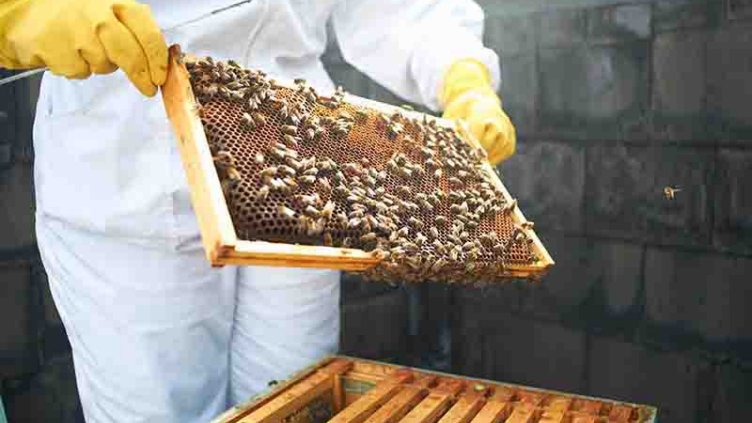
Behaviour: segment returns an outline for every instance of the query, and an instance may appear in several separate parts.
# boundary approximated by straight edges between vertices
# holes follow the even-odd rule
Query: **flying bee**
[[[663,191],[664,197],[668,200],[674,200],[675,198],[676,193],[677,193],[683,190],[677,187],[666,186]]]

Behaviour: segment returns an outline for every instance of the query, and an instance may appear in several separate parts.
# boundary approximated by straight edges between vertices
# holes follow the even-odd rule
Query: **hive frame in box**
[[[379,259],[364,250],[317,246],[298,245],[238,239],[213,161],[202,123],[197,113],[198,107],[191,86],[187,69],[179,46],[171,46],[167,79],[162,89],[163,100],[168,117],[178,138],[179,149],[190,188],[192,204],[198,220],[203,245],[208,259],[213,266],[234,265],[258,265],[336,269],[350,271],[364,271],[379,264]],[[509,265],[505,272],[511,277],[528,277],[541,275],[555,263],[533,230],[528,232],[533,242],[532,249],[540,261],[532,265]],[[344,101],[391,113],[398,110],[405,115],[416,113],[420,118],[424,115],[347,94]],[[503,185],[491,166],[486,162],[484,167],[494,185],[501,191],[507,201],[512,201],[512,197]],[[461,137],[480,149],[479,144],[464,126],[458,128]],[[513,211],[512,220],[517,223],[526,222],[525,217],[517,206]],[[456,127],[454,122],[432,117],[443,126]],[[293,84],[278,80],[278,84],[292,87]]]
[[[330,356],[293,375],[288,379],[225,412],[216,418],[212,423],[265,423],[288,421],[289,417],[310,405],[313,400],[331,395],[332,417],[330,423],[358,423],[366,421],[396,421],[454,423],[474,421],[529,421],[529,417],[547,411],[552,413],[546,421],[564,423],[574,416],[587,417],[583,421],[636,423],[635,418],[640,418],[640,423],[656,423],[658,410],[653,406],[631,403],[461,376],[426,370],[410,368],[347,356]],[[612,414],[618,408],[629,411],[632,417],[616,417]],[[609,417],[601,414],[606,405],[610,406]],[[530,416],[516,415],[519,409],[524,415],[526,407]]]

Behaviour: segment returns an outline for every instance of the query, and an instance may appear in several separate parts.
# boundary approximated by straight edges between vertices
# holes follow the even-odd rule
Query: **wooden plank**
[[[613,421],[620,422],[626,422],[631,420],[633,416],[634,412],[634,407],[624,404],[615,404],[612,408],[609,413],[609,419]]]
[[[252,422],[256,423],[273,422],[277,421],[301,408],[314,399],[327,391],[332,391],[334,387],[334,379],[349,370],[352,366],[352,362],[346,359],[336,358],[327,364],[275,395],[264,401],[258,403],[251,409],[231,422],[247,423]]]
[[[332,388],[331,376],[320,372],[318,372],[310,377],[296,384],[276,397],[264,406],[236,421],[240,423],[257,423],[278,422],[286,416],[306,405],[312,400]]]
[[[370,253],[356,249],[346,249],[330,247],[285,244],[260,241],[250,241],[238,240],[233,250],[228,250],[225,255],[218,257],[217,262],[223,264],[241,265],[246,264],[273,266],[323,268],[354,271],[367,269],[376,265],[380,261]]]
[[[505,402],[489,400],[486,403],[471,421],[473,423],[493,423],[502,422],[509,414],[510,404]]]
[[[466,423],[471,421],[479,412],[486,402],[485,395],[485,389],[478,391],[470,391],[463,394],[439,421],[439,423]]]
[[[178,139],[179,150],[189,184],[192,202],[197,218],[206,255],[212,263],[218,258],[234,248],[237,238],[235,231],[212,159],[201,121],[197,114],[196,102],[191,88],[187,71],[180,60],[181,53],[178,46],[172,46],[169,51],[170,55],[167,78],[161,89],[166,112]]]
[[[526,391],[521,391],[518,393],[519,401],[523,403],[529,404],[533,406],[537,406],[542,403],[544,398],[544,394],[538,392]]]
[[[586,415],[573,415],[571,419],[571,423],[599,423],[597,418],[596,416]]]
[[[333,417],[329,422],[332,423],[356,423],[365,421],[377,409],[388,401],[404,387],[404,383],[409,382],[414,376],[412,371],[404,369],[396,372],[391,376],[379,383],[372,389],[349,406]]]
[[[533,423],[535,419],[536,410],[534,406],[530,404],[526,403],[518,403],[514,408],[511,414],[505,422],[506,423]]]
[[[429,386],[435,381],[436,377],[432,376],[426,376],[404,387],[401,391],[382,406],[372,415],[368,419],[368,423],[390,423],[399,421],[404,416],[414,407],[427,395]]]
[[[566,413],[564,411],[550,410],[545,410],[538,421],[538,423],[565,423],[567,419]]]
[[[547,410],[558,411],[568,411],[572,404],[572,398],[559,396],[550,397],[547,401],[546,406]]]
[[[580,413],[594,415],[599,415],[604,405],[602,402],[593,400],[584,399],[580,399],[575,402],[573,409]]]
[[[451,379],[444,380],[435,388],[414,408],[400,421],[406,423],[427,423],[437,421],[451,405],[457,394],[463,389],[464,385],[462,381]]]

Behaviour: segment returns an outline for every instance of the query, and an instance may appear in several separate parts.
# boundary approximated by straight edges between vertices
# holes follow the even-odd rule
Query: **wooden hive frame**
[[[213,423],[253,423],[326,421],[334,423],[387,422],[444,423],[489,422],[526,423],[530,422],[565,423],[579,422],[584,423],[655,423],[657,411],[654,407],[489,381],[409,368],[343,356],[333,356],[325,359],[265,393],[220,415]],[[317,407],[326,415],[313,419],[310,412]]]
[[[191,86],[188,72],[183,62],[183,57],[178,46],[171,46],[167,79],[161,90],[167,115],[177,136],[180,153],[190,189],[192,203],[198,220],[203,245],[208,259],[213,266],[234,265],[257,265],[338,269],[349,271],[362,271],[376,266],[380,260],[370,253],[359,249],[352,249],[243,240],[238,239],[214,164],[201,120],[197,113],[198,107]],[[532,250],[540,260],[532,265],[509,265],[505,273],[512,277],[528,277],[541,275],[554,264],[550,255],[534,232],[530,229],[529,234],[533,242]],[[346,94],[345,101],[374,108],[389,113],[396,111],[397,107]],[[501,191],[508,202],[513,199],[487,161],[484,167],[494,185]],[[460,126],[457,131],[468,142],[477,147],[481,147],[464,126]],[[512,219],[516,224],[527,221],[517,206],[512,215]],[[439,124],[450,127],[456,127],[453,121],[433,117]],[[293,86],[290,82],[278,81],[280,85]],[[409,112],[399,109],[405,115],[418,112]]]

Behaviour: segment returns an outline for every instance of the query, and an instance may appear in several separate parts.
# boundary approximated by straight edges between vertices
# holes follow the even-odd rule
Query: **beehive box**
[[[173,45],[167,82],[162,90],[165,106],[178,138],[207,257],[214,265],[245,264],[329,268],[364,272],[368,278],[395,281],[441,280],[451,282],[497,281],[513,277],[538,277],[554,262],[484,156],[485,152],[464,127],[446,120],[352,96],[340,90],[327,96],[318,93],[303,81],[275,81],[262,72],[242,68],[235,64],[186,57]]]
[[[324,422],[350,423],[363,422],[384,422],[447,423],[451,422],[564,423],[655,422],[657,412],[654,407],[588,397],[414,369],[348,357],[339,356],[326,359],[276,387],[270,392],[228,411],[216,419],[215,423],[256,423],[279,422],[313,423]]]

